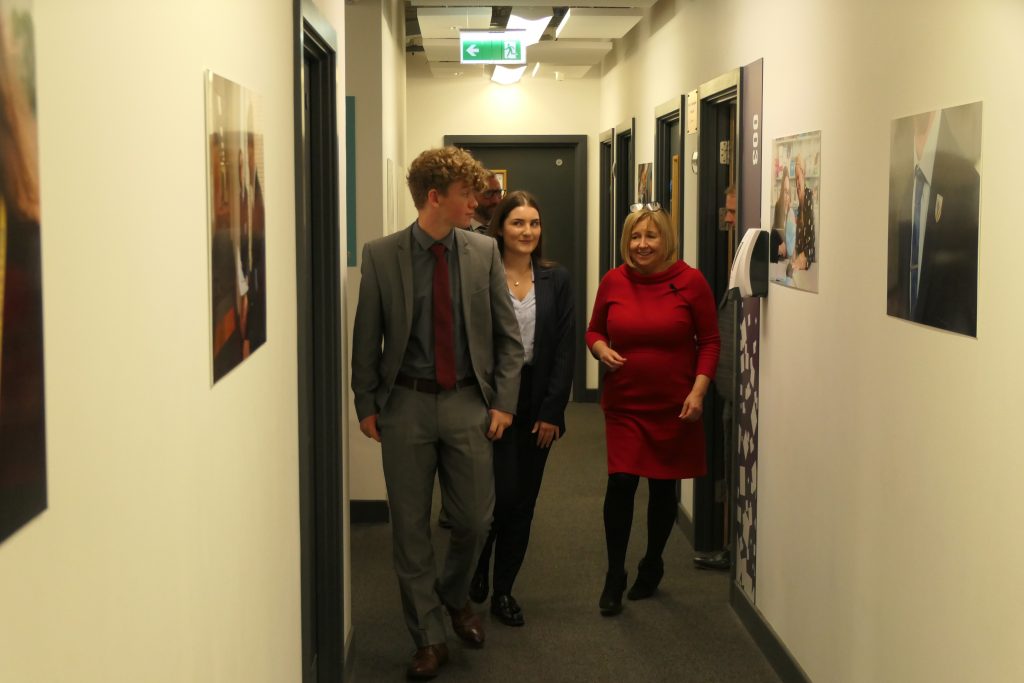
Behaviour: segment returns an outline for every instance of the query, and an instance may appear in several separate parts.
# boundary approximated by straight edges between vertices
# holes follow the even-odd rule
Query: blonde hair
[[[664,259],[666,263],[671,264],[677,260],[677,251],[676,236],[670,224],[668,214],[661,209],[653,210],[644,208],[629,214],[625,219],[620,241],[620,250],[622,261],[631,268],[636,268],[630,254],[629,245],[634,228],[648,218],[658,231],[664,246],[663,247]]]
[[[453,183],[463,181],[471,191],[480,191],[485,188],[486,172],[481,165],[465,150],[452,146],[425,150],[411,164],[407,178],[408,186],[416,208],[421,209],[426,203],[429,192],[432,188],[445,195]]]

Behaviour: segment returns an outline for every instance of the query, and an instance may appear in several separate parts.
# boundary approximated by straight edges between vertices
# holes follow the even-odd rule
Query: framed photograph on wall
[[[646,163],[642,163],[638,165],[636,202],[642,204],[650,203],[652,199],[653,163],[650,162]]]
[[[47,508],[43,311],[41,257],[41,233],[33,3],[29,0],[0,0],[0,128],[3,140],[0,157],[0,343],[0,543]]]
[[[820,212],[821,170],[821,130],[774,139],[770,181],[771,192],[770,219],[770,258],[769,277],[772,282],[811,292],[818,292],[820,230],[817,218]]]
[[[208,70],[206,77],[207,173],[208,188],[211,338],[212,344],[212,383],[216,382],[254,353],[266,341],[266,262],[265,253],[264,142],[261,101],[253,92]]]
[[[977,314],[982,102],[934,110],[894,120],[891,127],[889,193],[887,291],[887,313],[891,316],[973,337],[977,336]]]

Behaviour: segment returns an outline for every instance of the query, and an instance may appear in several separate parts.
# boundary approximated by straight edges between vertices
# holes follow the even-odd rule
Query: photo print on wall
[[[974,337],[977,324],[978,249],[982,111],[982,102],[976,102],[897,119],[892,122],[889,192],[887,291],[887,312],[891,316]]]
[[[818,246],[820,234],[817,219],[819,214],[821,178],[821,131],[817,131],[774,139],[771,172],[770,258],[769,277],[772,282],[811,292],[818,292],[819,270]]]
[[[245,88],[208,70],[206,77],[207,173],[209,219],[209,245],[212,351],[212,382],[216,382],[256,351],[266,341],[266,288],[264,164],[261,104],[258,97]]]
[[[30,0],[0,0],[0,542],[7,538],[47,507],[43,323],[40,238],[40,209],[33,9]]]
[[[636,203],[645,204],[650,203],[652,198],[653,163],[646,163],[638,164]]]

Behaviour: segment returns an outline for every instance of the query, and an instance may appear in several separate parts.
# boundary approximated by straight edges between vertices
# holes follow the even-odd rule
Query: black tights
[[[621,574],[625,572],[625,557],[632,524],[635,494],[640,476],[624,473],[609,474],[604,506],[604,517],[608,558],[608,570],[610,574]],[[648,479],[649,485],[648,522],[648,543],[645,558],[652,561],[660,560],[676,517],[675,480]]]

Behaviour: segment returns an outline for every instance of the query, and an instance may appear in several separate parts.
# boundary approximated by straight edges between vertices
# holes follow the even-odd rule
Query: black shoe
[[[495,594],[491,601],[490,611],[499,621],[508,626],[519,627],[524,625],[525,621],[520,607],[514,597],[509,594]]]
[[[627,595],[628,599],[633,600],[639,600],[648,598],[652,596],[656,590],[664,574],[664,567],[663,562],[660,558],[656,561],[652,561],[645,558],[639,563],[636,580]]]
[[[694,564],[699,569],[703,569],[723,571],[729,571],[731,568],[731,558],[729,550],[724,550],[717,553],[710,555],[694,557]]]
[[[488,577],[486,573],[477,572],[472,579],[469,591],[469,598],[474,602],[480,604],[485,602],[489,592]]]
[[[599,606],[602,616],[613,616],[619,614],[622,610],[622,596],[626,586],[627,579],[627,575],[624,571],[622,574],[614,575],[611,573],[606,574],[606,578],[603,590],[600,599]]]

